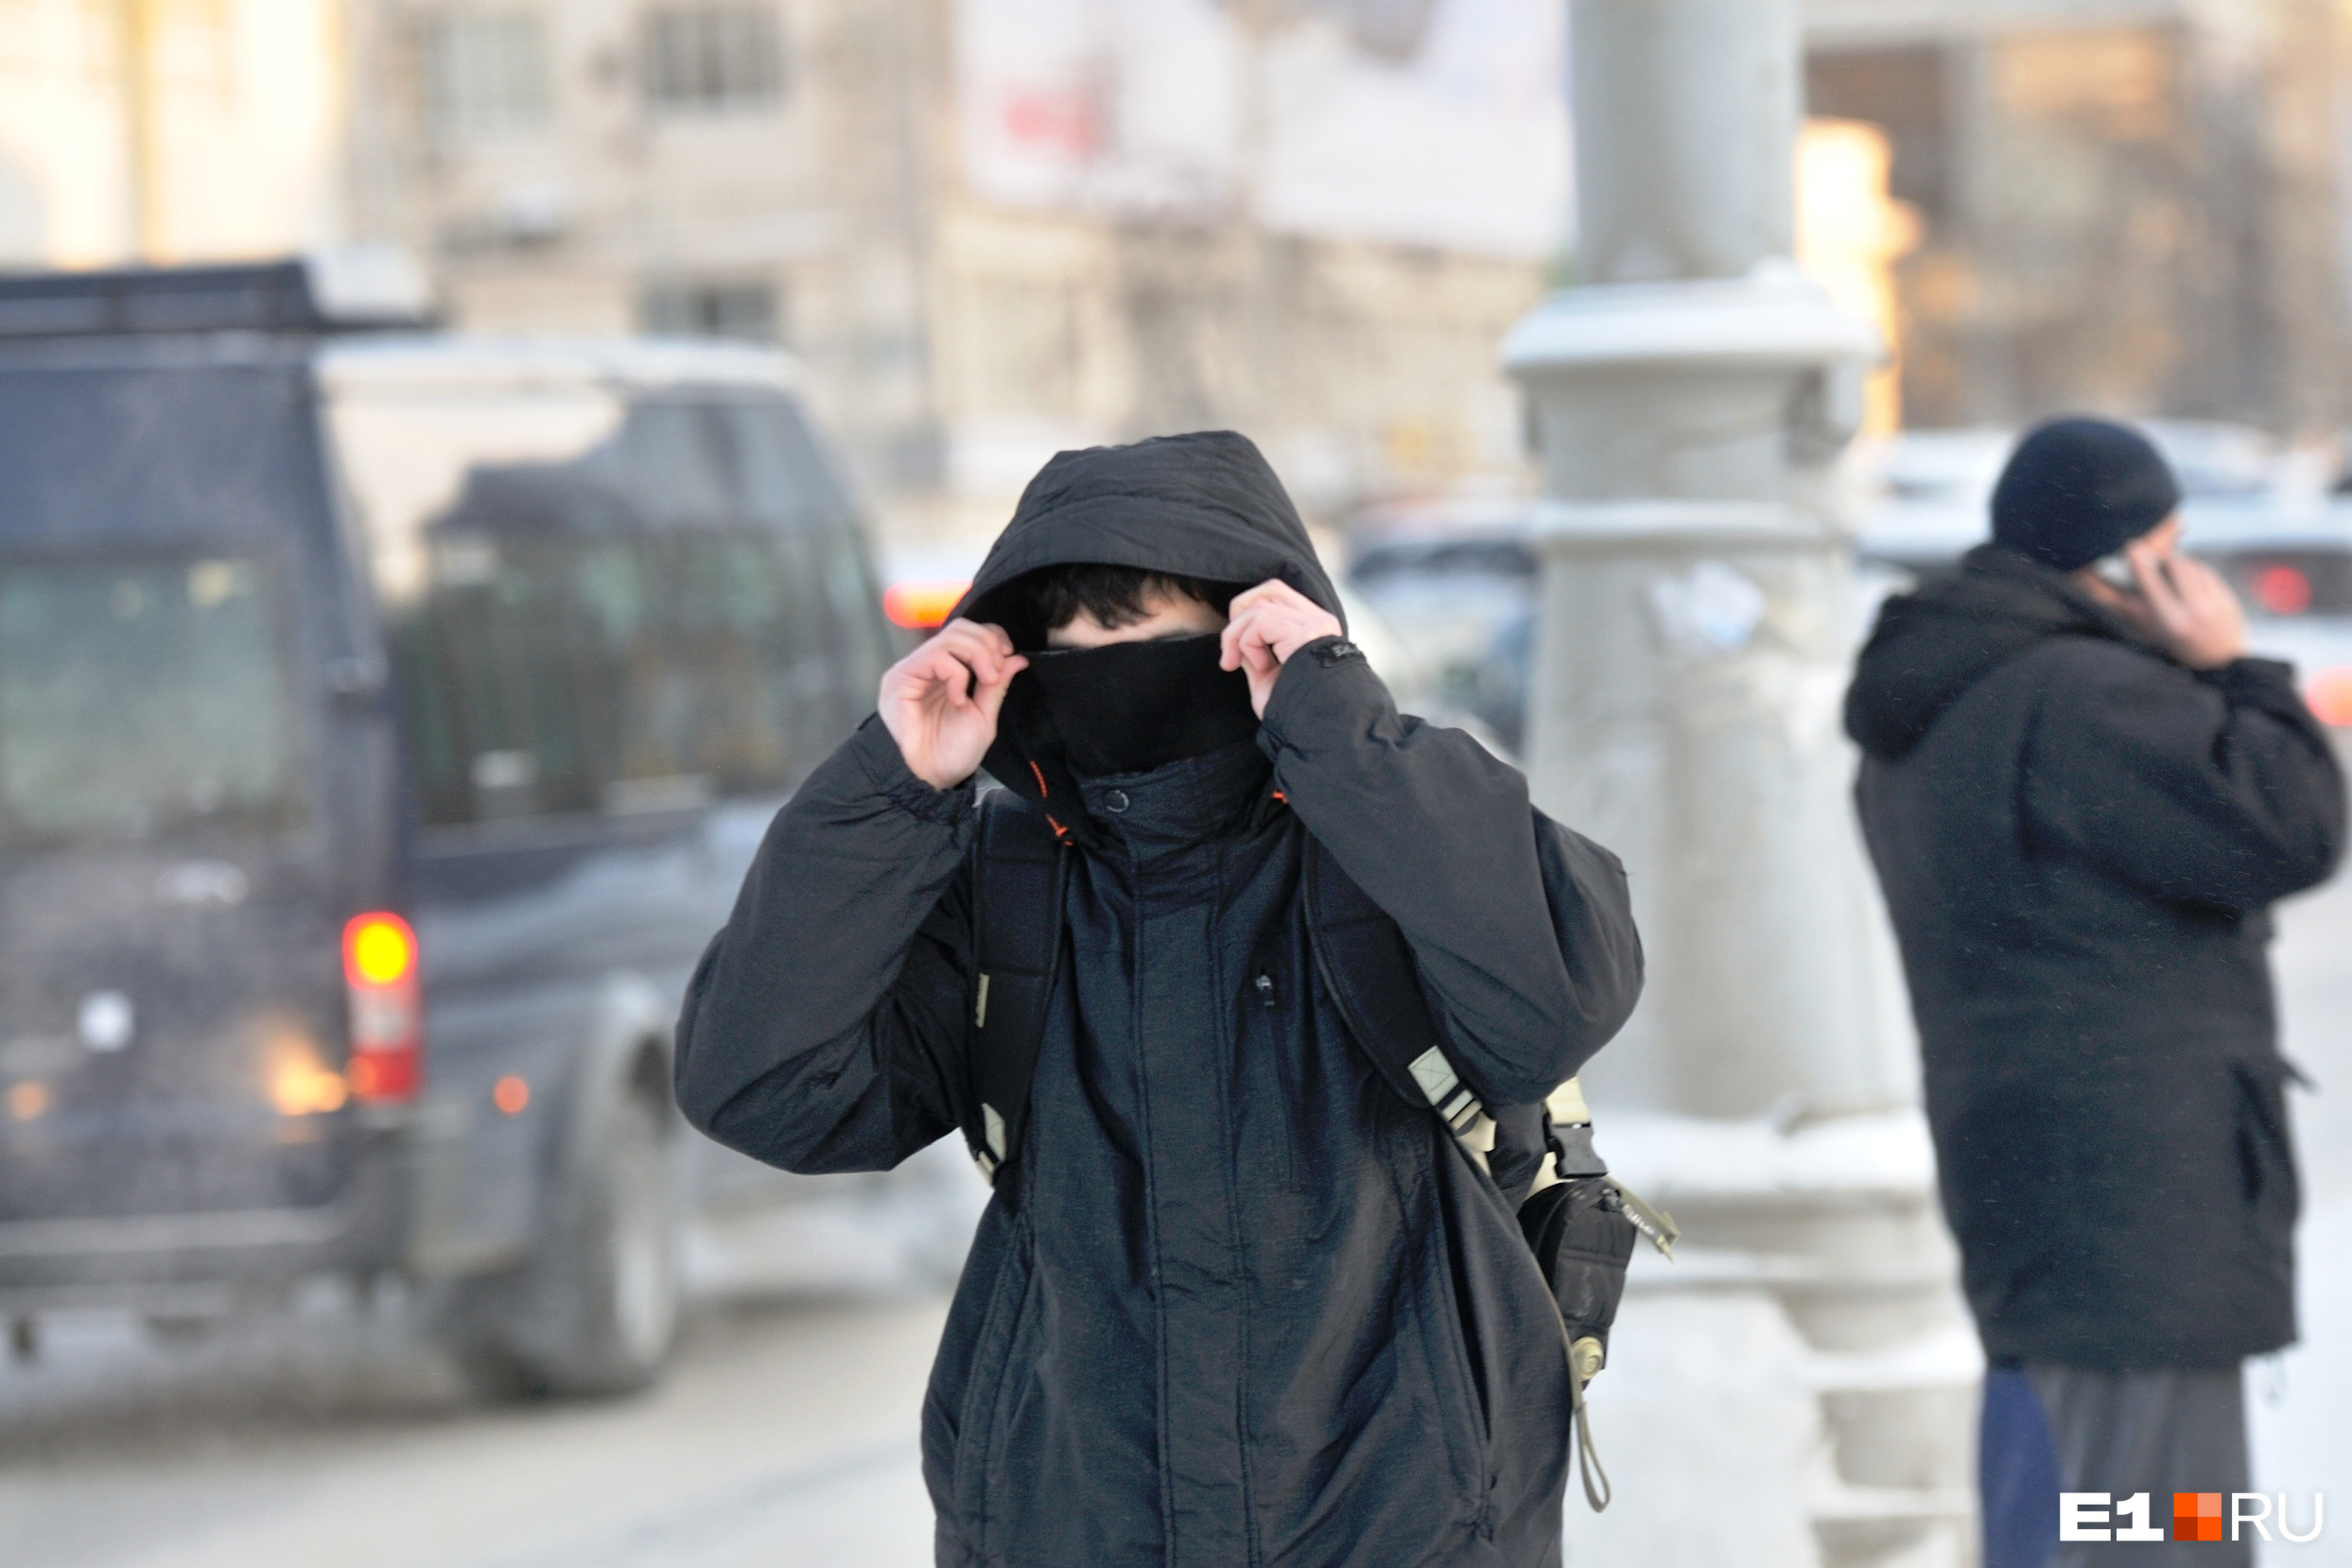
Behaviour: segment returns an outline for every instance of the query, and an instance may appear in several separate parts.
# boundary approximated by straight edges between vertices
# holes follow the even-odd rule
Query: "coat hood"
[[[1899,759],[1921,742],[1943,714],[1982,678],[2049,636],[2081,635],[2140,642],[2137,636],[2057,571],[1993,544],[1970,551],[1958,576],[1915,593],[1888,599],[1861,655],[1843,707],[1846,732],[1869,755],[1886,761]]]
[[[954,615],[1003,627],[1023,653],[1044,648],[1046,628],[1032,623],[1012,589],[1021,577],[1044,567],[1082,563],[1117,565],[1246,586],[1278,577],[1345,621],[1344,610],[1291,499],[1254,443],[1233,431],[1211,431],[1151,439],[1132,444],[1059,453],[1034,478]],[[1080,808],[1078,779],[1035,675],[1026,671],[1013,680],[985,767],[1006,789],[1041,803],[1058,833],[1087,842],[1095,838]]]
[[[1040,567],[1079,563],[1117,565],[1248,586],[1277,577],[1345,620],[1338,596],[1285,489],[1253,442],[1235,431],[1207,431],[1056,454],[1033,479],[954,615],[1004,626],[1022,652],[1043,647],[1044,628],[1018,624],[1006,587]]]

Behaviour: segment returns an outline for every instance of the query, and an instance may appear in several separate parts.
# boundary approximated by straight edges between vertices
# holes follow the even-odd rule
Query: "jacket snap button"
[[[1114,814],[1123,813],[1128,809],[1129,799],[1124,792],[1117,789],[1112,789],[1106,793],[1105,800],[1106,809]]]

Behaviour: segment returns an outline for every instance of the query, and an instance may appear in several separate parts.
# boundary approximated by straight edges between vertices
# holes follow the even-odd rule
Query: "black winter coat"
[[[1952,583],[1888,601],[1848,696],[1847,728],[1866,749],[1856,792],[1863,824],[1900,941],[1919,1030],[1945,1211],[1962,1251],[1966,1290],[1991,1358],[2099,1368],[2222,1367],[2293,1340],[2292,1232],[2298,1201],[2267,955],[2271,901],[2325,879],[2343,843],[2344,797],[2335,754],[2281,665],[2251,658],[2202,674],[2184,668],[2054,571],[1986,546]]]
[[[1615,1033],[1638,994],[1640,956],[1615,859],[1531,810],[1523,778],[1464,736],[1400,716],[1364,659],[1329,641],[1295,653],[1280,675],[1258,739],[1139,775],[1065,784],[1049,803],[1080,831],[1068,901],[1069,942],[1035,1080],[1019,1209],[992,1201],[976,1236],[933,1370],[922,1437],[941,1562],[1063,1568],[1558,1564],[1569,1399],[1553,1309],[1510,1211],[1429,1109],[1406,1105],[1372,1074],[1315,980],[1298,884],[1308,831],[1402,925],[1459,1062],[1491,1104],[1544,1094]],[[821,766],[779,816],[689,990],[677,1036],[679,1101],[697,1126],[762,1159],[805,1172],[884,1169],[956,1128],[966,1099],[974,794],[917,781],[877,720]],[[1335,608],[1303,531],[1254,448],[1224,436],[1066,456],[1041,475],[977,584],[975,599],[1038,564],[1105,557],[1246,584],[1279,573]]]

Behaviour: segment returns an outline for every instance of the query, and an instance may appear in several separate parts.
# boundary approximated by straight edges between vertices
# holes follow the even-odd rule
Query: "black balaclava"
[[[1243,741],[1257,731],[1245,675],[1216,671],[1216,637],[1201,637],[1050,653],[1019,580],[1034,570],[1093,562],[1245,587],[1278,578],[1345,621],[1344,608],[1281,482],[1252,442],[1235,432],[1212,430],[1059,454],[1036,476],[955,614],[1005,628],[1018,649],[1036,662],[1012,683],[985,766],[1008,790],[1043,803],[1050,817],[1082,839],[1089,835],[1083,811],[1061,805],[1077,794],[1079,776],[1109,776],[1098,767],[1141,773],[1159,763],[1212,750],[1223,736]],[[1188,688],[1199,695],[1162,740],[1089,722],[1105,710],[1106,695],[1140,713],[1145,693]]]
[[[2068,573],[2113,553],[2162,523],[2180,505],[2181,492],[2168,462],[2145,436],[2122,425],[2094,418],[2073,417],[2050,421],[2027,433],[2011,457],[1992,497],[1994,540],[2007,550]]]
[[[1250,740],[1260,727],[1244,672],[1220,671],[1221,636],[1208,634],[1158,640],[1116,643],[1090,650],[1058,650],[1030,654],[1030,667],[1016,677],[1006,706],[1029,709],[1015,718],[1025,730],[1049,720],[1073,774],[1082,779],[1139,774]]]

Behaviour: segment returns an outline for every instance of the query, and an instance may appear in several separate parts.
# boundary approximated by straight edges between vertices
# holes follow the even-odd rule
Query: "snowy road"
[[[10,1568],[913,1568],[929,1561],[930,1519],[914,1456],[915,1415],[945,1301],[920,1293],[708,1306],[697,1316],[672,1379],[654,1396],[610,1404],[488,1410],[469,1403],[441,1363],[401,1336],[327,1303],[296,1320],[188,1349],[154,1345],[122,1323],[61,1326],[37,1367],[0,1368],[0,1565]],[[2328,1091],[2296,1104],[2309,1182],[2306,1328],[2312,1344],[2253,1374],[2259,1482],[2272,1491],[2330,1490],[2352,1510],[2352,886],[2342,885],[2286,911],[2280,954],[2291,1051]],[[2352,1566],[2352,1520],[2333,1521],[2322,1542],[2273,1550],[2270,1564]],[[1638,1478],[1620,1473],[1621,1507],[1638,1506]]]
[[[471,1405],[433,1357],[332,1314],[277,1333],[172,1355],[102,1324],[61,1335],[42,1368],[0,1382],[0,1560],[13,1568],[712,1568],[927,1563],[931,1524],[913,1455],[915,1415],[944,1302],[920,1299],[778,1306],[703,1315],[671,1381],[655,1395],[624,1403],[482,1411]]]

